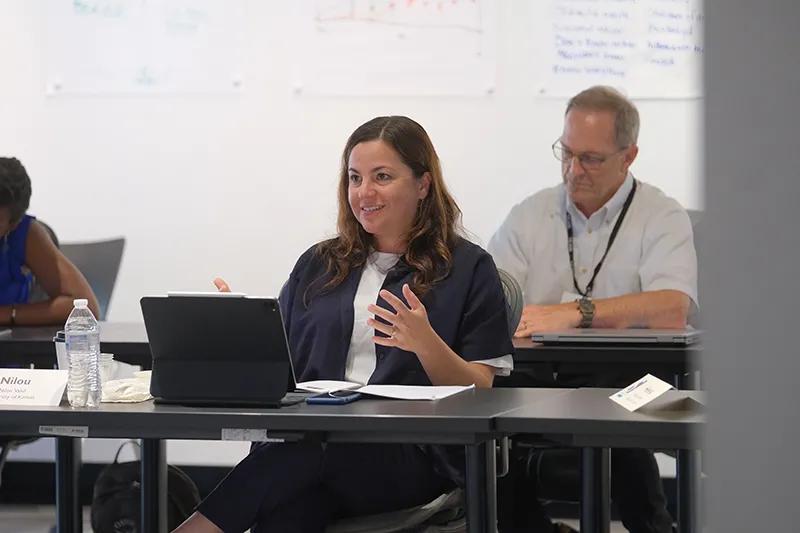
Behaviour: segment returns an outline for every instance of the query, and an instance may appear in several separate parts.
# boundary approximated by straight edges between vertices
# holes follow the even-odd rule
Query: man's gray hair
[[[637,143],[639,130],[639,114],[632,102],[621,93],[612,87],[597,85],[589,88],[579,93],[570,99],[566,107],[565,116],[572,108],[594,111],[609,111],[615,114],[615,141],[620,149]]]

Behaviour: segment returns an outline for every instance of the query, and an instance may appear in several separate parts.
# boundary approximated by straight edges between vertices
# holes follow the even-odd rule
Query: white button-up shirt
[[[515,206],[489,243],[488,248],[498,267],[505,270],[519,281],[523,291],[525,304],[554,304],[562,302],[566,295],[575,293],[567,246],[566,211],[572,214],[575,272],[580,290],[585,290],[596,266],[605,252],[611,232],[633,184],[633,176],[629,174],[623,184],[606,204],[587,219],[570,200],[563,184],[536,193]],[[614,242],[595,280],[592,298],[605,298],[646,291],[670,289],[681,291],[690,297],[695,307],[697,303],[697,262],[690,219],[679,203],[654,186],[638,181],[636,192]]]

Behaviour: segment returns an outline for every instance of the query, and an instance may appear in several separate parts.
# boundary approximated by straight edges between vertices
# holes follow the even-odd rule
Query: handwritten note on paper
[[[591,85],[605,84],[623,88],[631,97],[676,98],[698,97],[702,95],[701,70],[703,48],[702,31],[703,17],[700,0],[551,0],[548,42],[544,44],[546,56],[540,94],[544,96],[570,96]]]

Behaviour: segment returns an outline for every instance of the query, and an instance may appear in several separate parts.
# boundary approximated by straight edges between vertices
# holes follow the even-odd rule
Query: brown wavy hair
[[[452,262],[452,252],[462,230],[461,221],[461,211],[444,184],[440,162],[429,136],[422,126],[413,120],[403,116],[376,117],[358,127],[351,135],[347,142],[342,155],[338,191],[338,204],[337,237],[323,242],[317,246],[316,251],[325,263],[326,273],[322,276],[329,279],[320,290],[325,291],[331,290],[343,282],[352,270],[363,266],[373,248],[373,238],[361,225],[353,213],[348,200],[349,178],[349,160],[351,152],[357,144],[380,139],[393,148],[407,166],[411,168],[416,179],[421,179],[425,173],[429,173],[430,184],[427,196],[421,200],[407,237],[407,248],[402,258],[414,272],[410,288],[420,297],[427,293],[434,283],[448,276]]]

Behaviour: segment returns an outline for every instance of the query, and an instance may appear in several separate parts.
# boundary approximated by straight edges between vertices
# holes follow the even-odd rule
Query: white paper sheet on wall
[[[152,0],[137,2],[125,0],[60,0],[49,3],[45,11],[47,22],[47,93],[51,95],[76,93],[93,94],[126,93],[204,93],[237,92],[243,87],[242,68],[243,0]]]
[[[494,90],[496,63],[496,3],[491,0],[310,0],[298,3],[303,37],[299,43],[299,58],[296,70],[295,91],[299,93],[350,95],[430,95],[434,94],[479,95],[491,94]]]
[[[548,17],[538,40],[542,56],[534,59],[540,68],[539,96],[568,97],[591,85],[604,84],[620,87],[632,98],[690,98],[702,96],[703,15],[702,0],[549,0],[549,9],[536,12],[533,16]]]

